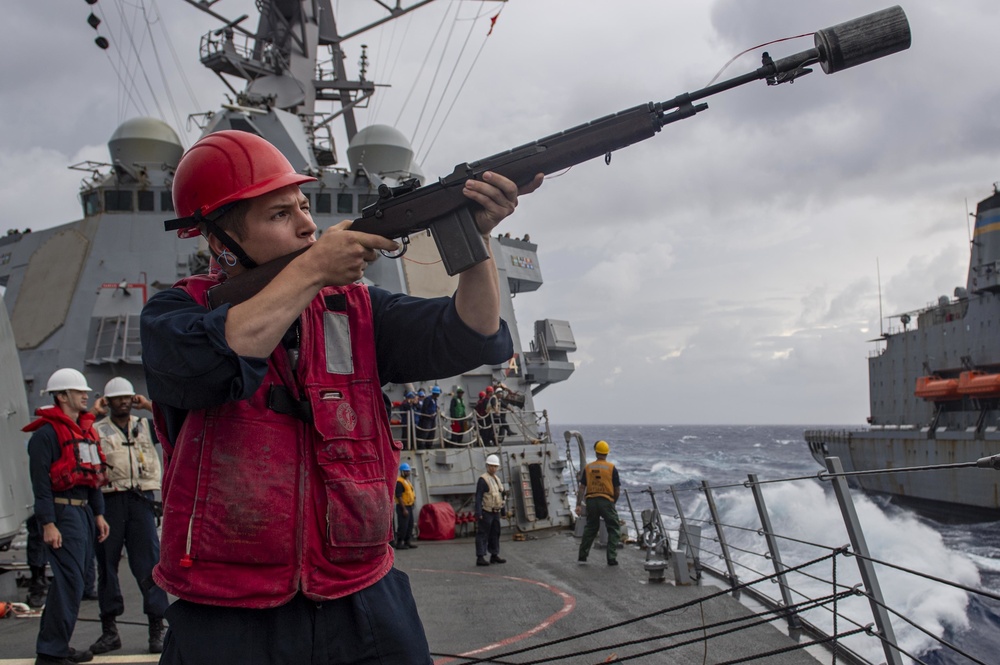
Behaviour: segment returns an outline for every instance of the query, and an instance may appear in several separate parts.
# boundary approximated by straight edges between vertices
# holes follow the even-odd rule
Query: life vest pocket
[[[107,477],[110,482],[129,480],[131,468],[131,462],[128,450],[116,449],[109,447],[105,452],[108,468],[107,473]]]
[[[295,559],[296,537],[298,470],[294,441],[296,425],[234,417],[207,416],[205,420],[204,447],[198,437],[178,443],[171,463],[189,466],[182,474],[173,474],[165,509],[171,518],[164,521],[164,542],[184,543],[190,525],[192,541],[190,555],[196,559],[212,561],[257,564],[286,564]]]
[[[317,447],[319,464],[324,464],[340,462],[345,463],[373,462],[380,458],[375,443],[378,428],[376,420],[381,415],[374,402],[371,380],[352,381],[343,389],[327,387],[312,387],[307,390],[313,415],[313,424],[321,440]]]
[[[326,480],[325,486],[327,503],[326,524],[327,537],[324,549],[326,558],[332,562],[338,563],[368,561],[384,556],[389,533],[392,508],[384,479],[358,480],[342,478]]]

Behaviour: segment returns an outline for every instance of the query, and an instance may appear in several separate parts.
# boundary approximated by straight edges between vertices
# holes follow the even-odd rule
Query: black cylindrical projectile
[[[823,71],[828,74],[836,72],[910,48],[911,40],[909,25],[905,14],[901,7],[895,6],[815,32],[814,38],[816,47],[820,52]]]

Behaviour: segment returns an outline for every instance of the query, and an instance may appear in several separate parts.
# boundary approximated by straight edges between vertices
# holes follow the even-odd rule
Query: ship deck
[[[637,663],[719,663],[795,646],[795,641],[771,624],[743,630],[703,642],[699,640],[704,625],[724,620],[751,617],[751,611],[727,594],[610,631],[593,633],[610,625],[694,601],[719,592],[718,586],[674,586],[669,569],[666,583],[650,584],[643,566],[644,552],[632,544],[619,551],[620,567],[606,567],[602,550],[594,548],[586,565],[576,564],[578,541],[568,529],[529,533],[525,541],[513,541],[508,533],[502,537],[501,553],[508,563],[477,568],[472,537],[446,541],[419,541],[419,548],[397,552],[397,567],[408,574],[436,665],[467,662],[470,658],[492,658],[515,664],[561,655],[559,662],[598,663],[693,640],[691,644],[631,660]],[[126,613],[119,625],[124,648],[95,657],[94,663],[156,663],[157,656],[146,653],[146,631],[139,592],[128,573],[122,576],[126,598]],[[30,665],[33,661],[38,619],[16,618],[0,621],[0,665]],[[100,635],[97,601],[84,601],[72,645],[81,649]],[[766,657],[774,665],[816,664],[817,660],[801,649]],[[676,636],[631,646],[614,645],[673,632]],[[505,655],[514,650],[545,645],[520,655]],[[554,645],[549,642],[579,635],[578,639]],[[691,634],[676,634],[690,628]]]

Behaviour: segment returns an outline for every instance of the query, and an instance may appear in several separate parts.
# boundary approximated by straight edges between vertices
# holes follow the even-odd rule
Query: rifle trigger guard
[[[398,259],[404,256],[410,243],[409,236],[404,236],[399,239],[400,243],[400,249],[396,252],[389,252],[385,250],[380,250],[380,253],[387,258],[392,259]]]
[[[606,164],[606,165],[610,165],[611,161],[611,155],[612,155],[611,151],[608,151],[605,155],[604,160]]]

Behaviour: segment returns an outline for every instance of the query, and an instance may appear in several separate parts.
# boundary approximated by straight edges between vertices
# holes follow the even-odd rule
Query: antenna
[[[969,219],[974,215],[969,211],[968,198],[965,198],[966,218],[967,236],[970,247],[972,246],[972,233],[969,222]]]
[[[880,271],[879,260],[877,256],[876,261],[878,290],[879,312],[880,337],[884,337],[883,324],[883,320],[882,297],[881,292]]]

